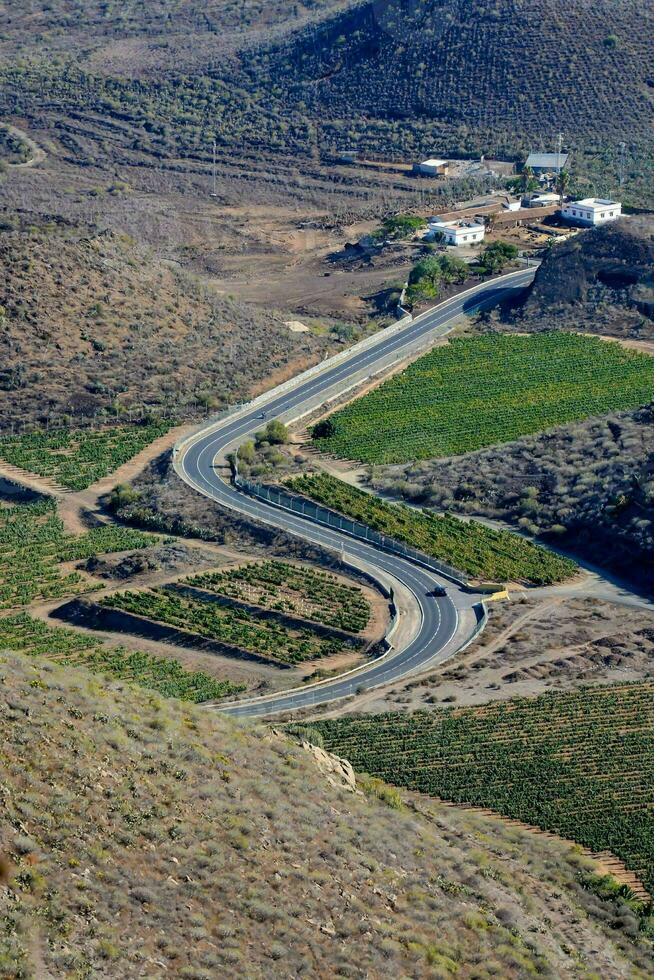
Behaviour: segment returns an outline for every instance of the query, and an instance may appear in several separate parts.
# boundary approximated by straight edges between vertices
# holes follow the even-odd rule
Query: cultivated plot
[[[259,564],[254,563],[223,572],[200,574],[188,580],[189,585],[274,610],[289,613],[346,631],[359,632],[367,627],[371,612],[369,603],[359,588],[347,585],[328,573],[279,561],[269,561]]]
[[[597,852],[609,848],[640,876],[650,890],[654,885],[654,681],[610,686],[446,711],[422,711],[409,715],[393,713],[315,723],[328,749],[350,760],[355,768],[393,783],[452,801],[486,807],[573,839]]]
[[[510,532],[494,530],[474,521],[465,522],[449,515],[439,515],[383,501],[327,474],[297,477],[286,482],[289,488],[378,531],[440,560],[473,577],[497,581],[522,581],[533,584],[543,585],[566,579],[578,569],[575,563]]]
[[[654,389],[654,358],[598,338],[559,332],[547,332],[529,336],[497,335],[456,339],[431,351],[400,374],[315,426],[314,441],[325,452],[368,463],[400,463],[414,460],[458,455],[584,418],[637,407],[651,400]]]
[[[112,680],[124,680],[162,695],[196,703],[228,697],[244,690],[244,686],[218,680],[204,672],[186,670],[177,660],[153,656],[142,651],[130,650],[123,647],[109,647],[93,637],[63,628],[53,628],[23,613],[0,619],[0,646],[33,657],[44,658],[66,666],[82,667]]]
[[[292,665],[340,653],[346,645],[343,640],[300,625],[295,628],[262,619],[244,609],[227,608],[217,602],[187,597],[168,589],[161,588],[148,591],[116,593],[103,599],[101,604],[104,608],[119,610],[201,636],[256,655],[274,663]],[[361,642],[352,638],[352,645],[356,648]]]
[[[44,499],[36,502],[0,508],[0,609],[25,606],[37,599],[56,599],[88,591],[95,586],[80,573],[62,568],[63,563],[87,559],[95,555],[145,548],[160,539],[139,531],[115,525],[97,527],[80,536],[66,535],[62,521],[57,517],[55,501]]]
[[[69,489],[79,491],[107,476],[138,453],[170,428],[171,422],[163,421],[152,424],[108,427],[97,430],[83,430],[61,429],[36,432],[24,435],[0,438],[0,459],[29,472],[48,478]]]

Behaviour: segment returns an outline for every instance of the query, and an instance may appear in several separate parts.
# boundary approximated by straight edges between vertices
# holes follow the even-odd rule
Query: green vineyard
[[[387,503],[326,474],[293,478],[286,483],[289,488],[374,529],[459,569],[468,575],[494,581],[521,581],[544,586],[573,575],[577,568],[573,561],[559,556],[510,532],[494,530],[474,521],[465,522],[448,515],[436,515],[428,511],[419,511],[406,506]]]
[[[0,459],[29,472],[51,479],[58,484],[75,491],[83,490],[111,473],[138,453],[170,428],[171,422],[161,421],[153,424],[113,426],[94,431],[62,429],[0,438]]]
[[[116,609],[149,619],[248,651],[273,662],[292,665],[342,652],[343,644],[331,638],[322,636],[307,629],[294,630],[256,618],[243,610],[226,608],[214,602],[187,598],[162,588],[149,591],[116,593],[103,599],[101,605],[106,608]]]
[[[550,332],[524,336],[494,334],[475,338],[456,339],[422,357],[403,372],[317,425],[313,437],[320,449],[343,457],[368,463],[399,463],[415,460],[458,455],[588,417],[633,408],[651,401],[654,393],[654,357],[622,348],[618,343],[570,333]]]
[[[410,714],[393,713],[312,723],[328,749],[350,760],[356,769],[395,784],[455,802],[489,808],[573,840],[596,851],[610,849],[639,875],[648,889],[654,889],[654,681],[583,689],[575,693],[549,694],[532,699],[518,699],[479,707]]]
[[[57,517],[55,502],[49,498],[37,502],[0,508],[0,609],[24,606],[37,599],[55,599],[88,591],[94,585],[79,572],[62,569],[60,563],[83,559],[99,554],[144,548],[160,539],[139,531],[113,525],[98,527],[76,537],[65,534],[62,521]]]
[[[64,628],[52,628],[24,614],[0,619],[0,649],[16,651],[32,657],[42,657],[63,665],[83,667],[113,680],[124,680],[164,696],[198,703],[230,696],[244,690],[244,685],[236,685],[228,681],[219,681],[203,672],[185,670],[177,660],[156,657],[139,651],[131,651],[121,647],[108,647],[98,640]]]
[[[367,626],[370,616],[370,606],[359,588],[343,584],[335,576],[312,569],[277,561],[268,561],[260,564],[250,564],[225,572],[200,574],[188,580],[189,585],[267,608],[295,615],[333,627],[352,632],[359,632]]]

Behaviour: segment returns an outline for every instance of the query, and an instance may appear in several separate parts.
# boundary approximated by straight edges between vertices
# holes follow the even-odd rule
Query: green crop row
[[[103,599],[100,604],[106,608],[117,609],[183,630],[187,630],[204,637],[251,652],[274,662],[294,664],[336,654],[342,650],[342,643],[307,629],[291,629],[256,618],[244,610],[226,608],[215,602],[189,598],[162,588],[149,591],[116,593]]]
[[[32,503],[0,508],[0,609],[15,608],[26,605],[37,599],[54,599],[89,591],[94,585],[77,571],[62,570],[61,563],[84,559],[99,554],[145,548],[158,539],[139,531],[113,525],[95,528],[77,537],[65,534],[62,522],[57,515],[54,501],[49,499]]]
[[[22,469],[53,480],[60,485],[76,491],[82,490],[111,473],[134,456],[169,429],[171,422],[160,421],[153,424],[112,426],[95,431],[64,429],[41,431],[19,436],[9,436],[0,439],[0,458]]]
[[[35,657],[42,657],[65,665],[80,666],[114,680],[124,680],[165,696],[198,703],[230,696],[244,690],[244,686],[227,681],[219,681],[204,672],[188,671],[176,660],[158,657],[139,651],[131,651],[122,647],[107,647],[100,641],[64,628],[52,628],[23,614],[0,619],[0,649],[9,649]]]
[[[549,332],[529,336],[497,335],[457,339],[435,349],[395,377],[315,426],[314,441],[324,451],[368,463],[396,463],[462,454],[583,418],[636,407],[651,400],[654,383],[654,358],[625,348],[617,343],[571,333]]]
[[[514,534],[489,528],[475,521],[463,521],[448,515],[439,515],[385,502],[327,474],[296,477],[288,481],[289,488],[371,528],[438,559],[471,576],[493,581],[522,581],[543,586],[564,579],[576,572],[576,564]]]
[[[407,714],[394,713],[313,723],[328,749],[350,760],[356,769],[398,785],[453,801],[489,808],[575,840],[595,851],[610,849],[652,889],[654,882],[654,681],[582,689],[573,693],[553,693],[530,699],[518,699],[476,707]]]
[[[188,580],[189,585],[267,608],[293,614],[337,628],[358,633],[367,626],[370,616],[370,605],[359,588],[343,584],[335,576],[310,568],[277,561],[268,561],[261,563],[253,563],[223,572],[199,574]]]

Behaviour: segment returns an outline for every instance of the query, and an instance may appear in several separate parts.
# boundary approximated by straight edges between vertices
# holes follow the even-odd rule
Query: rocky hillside
[[[654,115],[654,10],[634,0],[501,0],[493,4],[477,0],[369,0],[308,29],[246,62],[252,78],[267,72],[278,90],[316,110],[322,119],[339,125],[341,142],[346,142],[358,118],[383,121],[390,142],[394,125],[406,119],[437,123],[478,144],[484,133],[542,136],[561,130],[576,142],[595,137],[603,139],[650,138]]]
[[[591,876],[595,866],[570,846],[540,838],[494,820],[415,797],[402,804],[398,792],[364,779],[355,793],[348,768],[265,729],[250,729],[205,710],[166,701],[80,673],[4,654],[1,665],[0,737],[3,747],[0,974],[6,977],[171,977],[201,980],[217,977],[446,977],[512,976],[646,978],[654,969],[651,947],[633,931],[633,916],[623,915],[617,902],[598,898]]]
[[[629,217],[580,234],[565,243],[554,246],[538,271],[530,296],[514,323],[518,329],[542,330],[568,328],[620,337],[654,338],[654,216],[644,215]]]
[[[240,0],[236,2],[221,0],[153,0],[146,4],[133,0],[124,0],[118,5],[97,0],[34,0],[28,4],[12,5],[11,16],[2,18],[6,4],[1,4],[0,62],[25,55],[33,56],[36,48],[42,54],[75,52],[95,68],[139,76],[189,68],[220,55],[247,36],[266,33],[280,26],[296,25],[342,4],[347,0],[304,0],[294,3],[283,0]]]
[[[325,349],[323,342],[307,335],[294,335],[273,315],[229,300],[139,248],[128,238],[74,225],[44,222],[37,227],[7,220],[0,227],[0,262],[5,273],[0,281],[0,427],[8,427],[19,418],[22,423],[97,415],[136,405],[163,414],[206,410],[237,401],[267,378],[294,372]]]

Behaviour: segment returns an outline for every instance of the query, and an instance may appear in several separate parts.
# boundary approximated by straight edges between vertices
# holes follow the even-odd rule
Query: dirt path
[[[479,659],[484,659],[488,656],[494,653],[505,644],[508,639],[522,628],[529,620],[542,616],[544,612],[558,604],[563,600],[559,598],[540,604],[534,608],[528,610],[520,616],[509,626],[496,636],[492,641],[482,646],[478,657],[468,658],[466,662],[470,664]]]
[[[135,456],[110,474],[82,491],[71,491],[59,485],[54,481],[29,472],[0,460],[0,476],[27,488],[57,499],[59,513],[67,533],[80,534],[86,531],[95,523],[105,523],[110,519],[104,512],[101,501],[118,484],[128,482],[144,470],[147,465],[163,453],[171,449],[180,438],[192,430],[193,424],[185,424],[173,428],[150,444]]]
[[[29,489],[42,494],[59,498],[70,492],[53,481],[19,468],[0,459],[0,476]]]
[[[44,162],[46,158],[46,151],[36,143],[27,133],[15,126],[7,123],[0,123],[3,129],[7,130],[10,134],[24,143],[30,149],[32,156],[28,161],[18,164],[9,164],[10,169],[15,170],[22,170],[32,168],[39,165]]]

